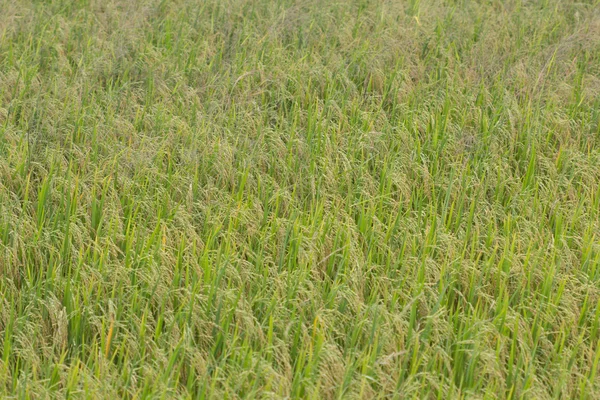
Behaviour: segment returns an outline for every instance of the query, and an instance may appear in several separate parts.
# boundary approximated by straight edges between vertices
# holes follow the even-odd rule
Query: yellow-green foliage
[[[0,397],[35,398],[337,398],[600,398],[600,2],[587,0],[0,0]]]

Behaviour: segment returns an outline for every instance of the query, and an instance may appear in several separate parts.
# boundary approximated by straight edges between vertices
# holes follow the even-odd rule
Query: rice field
[[[0,397],[20,399],[80,399],[589,399],[600,398],[600,1],[585,0],[0,0]]]

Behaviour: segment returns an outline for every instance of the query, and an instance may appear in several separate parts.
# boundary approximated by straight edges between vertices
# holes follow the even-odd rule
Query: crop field
[[[380,399],[599,399],[600,391],[600,1],[589,0],[0,0],[0,398],[37,399]]]

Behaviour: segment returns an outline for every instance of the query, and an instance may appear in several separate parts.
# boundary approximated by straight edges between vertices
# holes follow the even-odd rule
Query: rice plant
[[[599,0],[134,0],[0,0],[0,397],[26,399],[63,398],[189,399],[286,398],[303,399],[600,398],[600,9]]]

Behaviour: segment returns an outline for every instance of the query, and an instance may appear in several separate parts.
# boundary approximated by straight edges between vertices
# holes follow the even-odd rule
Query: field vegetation
[[[0,0],[0,398],[178,398],[201,399],[270,398],[352,399],[393,398],[600,399],[600,2],[591,0]]]

